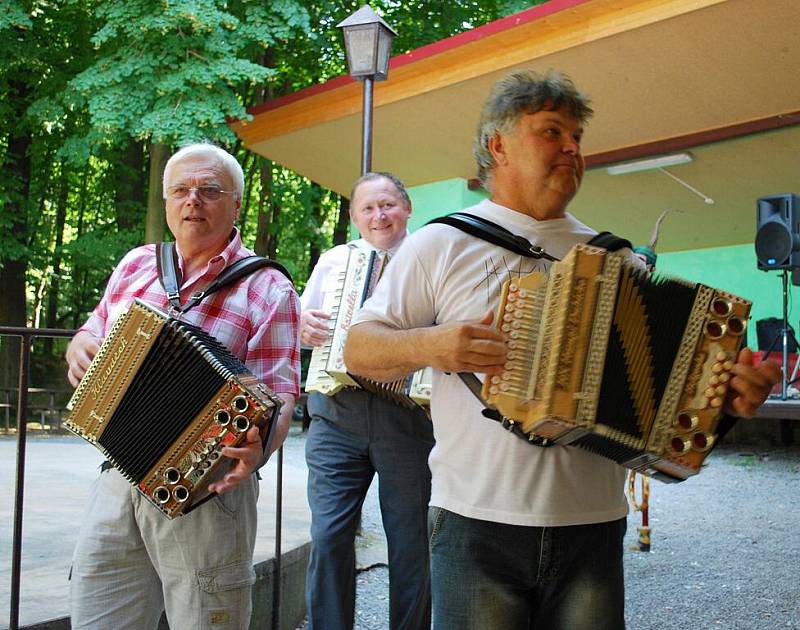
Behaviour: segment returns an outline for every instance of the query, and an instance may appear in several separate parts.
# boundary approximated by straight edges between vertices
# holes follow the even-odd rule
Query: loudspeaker
[[[764,270],[800,268],[800,205],[796,194],[789,193],[762,197],[757,200],[757,230],[755,240],[755,248],[758,269]]]

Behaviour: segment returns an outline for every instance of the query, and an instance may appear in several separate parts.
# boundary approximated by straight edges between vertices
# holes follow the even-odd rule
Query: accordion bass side
[[[752,303],[729,293],[682,280],[651,276],[624,261],[624,256],[579,244],[560,262],[554,264],[548,274],[534,273],[504,285],[497,319],[500,330],[506,335],[508,352],[505,372],[486,380],[482,392],[486,401],[529,436],[587,449],[637,471],[666,481],[681,481],[697,473],[713,445],[721,411]]]
[[[239,446],[250,426],[257,426],[266,445],[271,442],[276,417],[282,402],[266,385],[257,381],[241,361],[202,329],[173,318],[137,300],[115,323],[68,404],[70,413],[65,423],[66,427],[96,446],[121,473],[169,519],[187,513],[212,496],[206,487],[225,473],[231,461],[220,454],[224,446]]]
[[[407,408],[429,407],[432,382],[432,370],[424,369],[406,377],[392,382],[382,383],[349,372],[344,362],[343,354],[347,333],[356,311],[371,294],[381,275],[386,263],[386,257],[374,251],[368,252],[351,246],[346,268],[342,272],[329,275],[322,310],[331,314],[329,336],[327,342],[312,351],[305,387],[306,391],[317,391],[330,396],[346,387],[359,387]]]

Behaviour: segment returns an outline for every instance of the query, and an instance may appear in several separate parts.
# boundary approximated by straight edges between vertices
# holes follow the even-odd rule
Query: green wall
[[[757,345],[754,322],[767,317],[782,318],[782,274],[777,271],[764,272],[757,269],[753,243],[743,245],[663,253],[658,254],[657,268],[660,272],[725,290],[752,301],[751,328],[748,332],[748,345],[755,349]],[[411,232],[432,218],[460,210],[477,203],[487,195],[484,191],[469,191],[465,179],[453,179],[414,187],[408,190],[414,208],[408,225]],[[800,329],[800,288],[795,289],[789,281],[789,319],[796,331]]]
[[[411,198],[413,209],[408,225],[409,230],[412,231],[434,218],[458,211],[478,203],[488,196],[484,190],[472,191],[468,189],[466,180],[459,178],[412,187],[407,190]]]

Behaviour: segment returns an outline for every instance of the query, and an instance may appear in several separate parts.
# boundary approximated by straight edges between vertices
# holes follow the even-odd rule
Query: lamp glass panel
[[[378,49],[377,72],[380,75],[385,79],[388,74],[388,68],[392,41],[393,37],[392,33],[383,27],[381,27],[378,42]]]
[[[371,75],[376,73],[376,56],[378,31],[376,23],[369,25],[346,27],[345,34],[350,72],[351,76]]]

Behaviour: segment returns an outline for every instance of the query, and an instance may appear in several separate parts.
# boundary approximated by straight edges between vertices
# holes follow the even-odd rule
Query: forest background
[[[300,291],[321,252],[348,239],[347,200],[243,148],[226,123],[229,118],[246,118],[250,106],[347,73],[341,32],[334,26],[362,5],[363,0],[35,0],[0,0],[0,238],[0,325],[73,329],[79,327],[101,296],[114,265],[126,251],[138,245],[166,239],[160,174],[168,157],[180,145],[199,140],[215,142],[237,156],[245,171],[245,189],[239,225],[245,245],[288,266]],[[391,52],[395,56],[543,2],[514,0],[373,0],[370,5],[398,32]],[[4,336],[0,340],[0,388],[16,384],[18,341]],[[34,346],[41,372],[60,363],[63,346],[47,338]]]

